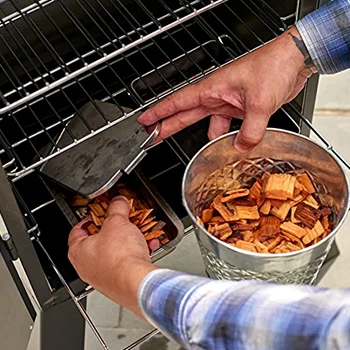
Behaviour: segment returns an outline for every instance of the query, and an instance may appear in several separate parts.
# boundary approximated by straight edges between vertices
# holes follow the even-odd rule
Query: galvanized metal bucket
[[[298,134],[277,129],[268,129],[261,143],[251,152],[243,154],[236,151],[233,147],[233,142],[237,132],[227,134],[209,143],[198,152],[187,166],[182,184],[183,203],[192,220],[196,235],[208,274],[213,278],[234,280],[251,279],[258,279],[282,283],[298,283],[312,284],[316,277],[330,249],[335,236],[345,219],[349,208],[349,183],[343,169],[334,156],[327,150],[308,138]],[[329,192],[334,198],[337,211],[335,228],[325,239],[314,245],[296,252],[280,254],[260,254],[242,250],[227,244],[209,234],[204,228],[197,224],[196,217],[202,208],[200,204],[203,199],[212,200],[220,191],[224,192],[225,186],[229,186],[233,176],[238,176],[230,171],[216,171],[224,168],[228,165],[240,162],[247,178],[255,176],[255,171],[260,171],[273,166],[278,166],[282,164],[274,160],[283,160],[282,172],[293,172],[294,164],[312,174]],[[262,162],[250,161],[250,159],[262,159],[267,160]]]

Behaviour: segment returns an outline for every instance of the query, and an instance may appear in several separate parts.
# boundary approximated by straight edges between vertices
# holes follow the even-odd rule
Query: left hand
[[[108,209],[106,218],[99,233],[90,237],[81,225],[87,220],[81,222],[73,228],[70,234],[68,243],[69,247],[68,257],[82,280],[88,283],[114,301],[123,306],[127,307],[141,316],[137,301],[137,296],[138,286],[147,273],[157,268],[151,264],[147,244],[142,234],[138,228],[129,221],[129,216],[130,208],[127,199],[123,197],[118,197],[113,199]]]

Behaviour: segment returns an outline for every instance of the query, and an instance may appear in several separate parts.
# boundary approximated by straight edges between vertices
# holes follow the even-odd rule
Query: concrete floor
[[[348,82],[350,78],[350,71],[333,76],[321,77],[319,92],[317,100],[317,111],[314,120],[314,124],[345,158],[350,162],[350,149],[349,145],[350,131],[350,88]],[[154,328],[147,323],[140,320],[127,310],[120,307],[95,291],[88,299],[88,311],[111,350],[122,349]],[[205,276],[205,271],[197,244],[194,235],[190,234],[181,243],[174,252],[160,261],[159,266]],[[349,265],[350,261],[350,250],[348,249],[350,242],[348,231],[350,230],[350,219],[348,219],[338,234],[337,240],[341,254],[331,265],[327,273],[321,279],[318,285],[330,287],[349,287],[350,283]],[[138,350],[181,350],[180,346],[169,341],[161,335],[153,338],[139,347]],[[86,340],[86,350],[97,350],[102,349],[91,332],[87,327]],[[37,341],[34,335],[28,350],[37,350]]]

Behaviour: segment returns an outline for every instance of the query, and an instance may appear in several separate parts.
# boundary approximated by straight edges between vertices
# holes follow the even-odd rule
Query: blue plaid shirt
[[[350,68],[350,0],[335,0],[313,12],[302,19],[296,25],[313,61],[320,74],[332,74]]]
[[[331,290],[312,286],[278,285],[254,281],[219,281],[164,269],[159,269],[148,274],[141,284],[139,291],[139,303],[142,311],[150,323],[157,327],[169,338],[174,340],[187,349],[210,349],[221,350],[228,349],[291,350],[336,349],[343,350],[350,349],[350,289]]]
[[[141,310],[150,323],[159,328],[167,336],[189,349],[259,349],[263,350],[300,349],[350,349],[350,290],[331,290],[310,286],[283,286],[254,281],[244,281],[240,282],[212,280],[169,270],[159,269],[146,276],[139,289],[139,302]],[[297,27],[316,67],[321,74],[335,73],[350,68],[350,0],[335,0],[297,22]]]

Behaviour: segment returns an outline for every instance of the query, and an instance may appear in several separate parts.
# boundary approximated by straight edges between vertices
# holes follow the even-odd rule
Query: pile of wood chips
[[[216,196],[210,205],[202,211],[201,217],[197,217],[197,221],[211,234],[223,241],[235,247],[257,253],[268,253],[276,254],[296,251],[317,243],[328,235],[333,230],[333,198],[328,195],[317,193],[314,186],[306,172],[294,176],[287,174],[272,174],[266,173],[257,180],[250,189],[244,188],[228,191],[222,195]]]
[[[90,236],[98,233],[106,217],[108,207],[112,198],[118,195],[124,196],[129,200],[130,208],[130,212],[129,217],[131,222],[137,226],[143,234],[146,241],[150,241],[156,239],[160,244],[155,246],[158,247],[169,242],[169,240],[164,229],[166,223],[158,219],[154,215],[154,208],[148,208],[144,202],[139,200],[134,192],[122,185],[117,185],[117,191],[108,191],[92,200],[83,197],[79,195],[74,195],[72,202],[72,206],[76,211],[78,216],[82,219],[88,216],[91,216],[91,221],[86,222],[82,227],[89,232]]]

